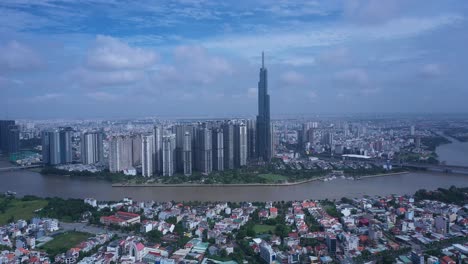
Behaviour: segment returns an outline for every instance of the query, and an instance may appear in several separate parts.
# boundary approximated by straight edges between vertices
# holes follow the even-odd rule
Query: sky
[[[1,0],[0,5],[0,118],[35,119],[64,118],[118,118],[154,116],[158,117],[195,117],[255,116],[257,109],[257,85],[261,63],[261,51],[265,51],[265,64],[268,69],[272,116],[281,115],[332,113],[468,113],[468,1],[438,0],[326,0],[322,1],[276,0],[243,0],[229,1],[207,0],[129,1],[111,0]]]

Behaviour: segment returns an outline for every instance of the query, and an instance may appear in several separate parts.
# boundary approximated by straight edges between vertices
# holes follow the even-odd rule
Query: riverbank
[[[274,186],[278,187],[283,186],[291,186],[300,185],[316,181],[322,181],[330,177],[328,176],[319,177],[296,182],[276,183],[257,183],[235,184],[191,184],[187,183],[175,184],[136,184],[120,183],[112,184],[112,187],[245,187],[268,186]],[[379,177],[396,175],[400,175],[410,173],[408,170],[404,172],[387,173],[355,177],[356,180],[367,178]]]
[[[369,175],[363,176],[356,178],[357,180],[369,178],[383,177],[387,176],[408,174],[411,172],[409,171],[405,171],[403,172],[387,173],[381,174]]]

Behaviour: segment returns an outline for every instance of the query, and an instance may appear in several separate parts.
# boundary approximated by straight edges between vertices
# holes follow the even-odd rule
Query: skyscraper
[[[256,157],[256,124],[255,120],[248,120],[247,123],[247,147],[248,159],[251,159]]]
[[[223,131],[223,141],[224,161],[224,169],[234,169],[234,126],[231,122],[227,122],[222,125]]]
[[[7,151],[9,154],[14,153],[19,151],[20,147],[20,141],[19,143],[20,135],[20,129],[18,125],[12,125],[8,127],[8,133],[7,137],[8,137],[7,147]]]
[[[185,176],[190,176],[192,173],[192,137],[190,132],[186,131],[184,135],[183,148],[183,154],[182,158],[183,168],[183,172]]]
[[[84,164],[95,164],[99,162],[103,162],[104,158],[103,141],[103,133],[100,131],[92,131],[90,132],[86,132],[82,134],[81,139],[81,162]]]
[[[213,170],[219,171],[223,171],[224,169],[224,149],[223,144],[224,146],[223,130],[219,128],[217,128],[212,130],[212,151],[213,157],[212,161],[213,165]]]
[[[147,177],[149,177],[153,175],[153,161],[154,163],[153,154],[153,150],[154,144],[153,139],[154,139],[153,135],[145,135],[141,137],[141,154],[142,172],[142,176]]]
[[[142,163],[142,135],[136,134],[138,135],[132,135],[131,139],[132,143],[132,165],[135,167],[140,166]]]
[[[235,125],[234,148],[234,153],[235,167],[239,167],[244,166],[247,164],[247,128],[245,124],[244,123],[240,123]]]
[[[175,139],[175,135],[173,134],[169,134],[171,135],[164,135],[162,138],[162,175],[165,176],[171,176],[174,174],[175,166],[175,143],[176,145]]]
[[[198,139],[197,137],[198,157],[198,161],[197,168],[200,172],[204,174],[208,174],[211,173],[212,169],[212,137],[211,139],[212,134],[211,130],[205,127],[201,127],[203,128],[200,128],[197,134]]]
[[[58,165],[62,163],[61,158],[61,149],[62,149],[60,145],[60,134],[58,130],[53,130],[49,131],[46,131],[42,132],[42,149],[43,163],[47,165]]]
[[[155,172],[162,173],[162,128],[159,126],[154,126],[153,130],[154,144],[153,152],[154,164],[154,168]]]
[[[132,140],[130,137],[122,136],[117,136],[110,139],[109,156],[109,168],[110,172],[120,172],[124,170],[132,168]]]
[[[270,98],[268,93],[267,70],[264,65],[264,54],[262,51],[262,66],[260,70],[260,79],[258,83],[258,104],[257,127],[257,136],[256,140],[257,148],[256,148],[258,157],[264,161],[270,161],[272,156],[271,135],[270,110]]]
[[[9,140],[8,139],[8,135],[9,127],[15,125],[15,121],[13,120],[0,120],[0,150],[4,153],[8,152],[8,144]]]
[[[60,128],[59,129],[59,136],[60,144],[59,142],[60,148],[60,162],[58,162],[62,164],[67,163],[72,163],[73,159],[72,138],[73,129],[70,127],[62,127]]]

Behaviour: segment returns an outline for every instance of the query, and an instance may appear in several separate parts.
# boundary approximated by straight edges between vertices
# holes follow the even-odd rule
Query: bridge
[[[410,167],[408,168],[423,169],[433,171],[438,171],[448,173],[468,174],[468,166],[449,165],[441,164],[433,164],[413,163],[400,163],[402,164],[396,163],[392,163],[393,166]]]
[[[43,165],[39,165],[41,164],[37,165],[21,166],[2,167],[0,168],[0,172],[9,171],[20,170],[24,169],[37,168],[43,167]]]

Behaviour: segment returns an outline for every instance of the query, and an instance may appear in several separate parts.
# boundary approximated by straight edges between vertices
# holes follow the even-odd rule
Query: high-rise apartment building
[[[213,170],[218,171],[223,171],[224,169],[224,149],[223,144],[224,146],[223,130],[220,128],[216,128],[212,130],[212,152],[213,156],[212,160],[213,166]]]
[[[111,138],[109,148],[109,168],[110,172],[120,172],[127,169],[133,168],[133,164],[132,155],[133,157],[132,148],[132,139],[127,136],[116,136]]]
[[[103,133],[100,131],[91,131],[82,133],[81,138],[81,162],[84,164],[92,164],[101,163],[104,161],[103,138]]]
[[[235,125],[234,142],[234,155],[235,167],[239,167],[244,166],[247,164],[247,128],[245,124],[244,123],[240,123]]]
[[[142,165],[142,136],[138,134],[137,135],[133,135],[131,136],[132,144],[132,165],[135,167]]]
[[[159,126],[154,126],[153,130],[154,144],[153,153],[154,151],[154,171],[160,174],[162,173],[162,142],[163,132],[161,127]]]
[[[61,164],[65,164],[72,163],[73,161],[73,152],[72,143],[73,129],[70,127],[61,127],[60,129],[59,127],[60,153],[60,162]]]
[[[171,176],[174,174],[175,170],[175,147],[176,143],[175,141],[175,137],[174,133],[169,135],[164,135],[162,138],[162,175],[165,176]]]
[[[52,130],[48,131],[43,131],[42,134],[42,149],[43,163],[47,165],[57,165],[62,164],[61,157],[62,159],[61,150],[64,148],[61,148],[60,143],[60,132],[57,130]]]
[[[197,170],[204,174],[209,174],[212,170],[212,134],[211,130],[205,127],[203,127],[198,129],[197,136],[197,150],[198,148],[197,159],[198,163],[197,166]]]
[[[247,123],[247,149],[248,147],[247,154],[248,152],[247,158],[250,159],[256,158],[256,124],[255,120],[248,120]]]
[[[141,137],[141,156],[142,172],[142,176],[147,177],[151,177],[153,174],[153,166],[154,160],[153,155],[154,139],[153,135],[145,135]]]
[[[257,125],[256,134],[257,132],[256,145],[257,156],[264,161],[270,161],[272,157],[272,145],[270,115],[270,98],[268,92],[268,81],[267,70],[264,65],[264,54],[262,51],[262,66],[260,70],[260,79],[258,83],[258,106]]]
[[[184,134],[183,147],[182,159],[183,167],[183,172],[185,176],[189,176],[192,175],[192,137],[190,131],[186,131]]]
[[[224,158],[224,169],[228,170],[230,169],[234,169],[235,166],[234,161],[234,126],[231,122],[227,122],[222,125],[223,133],[223,148],[224,154],[223,152]]]

